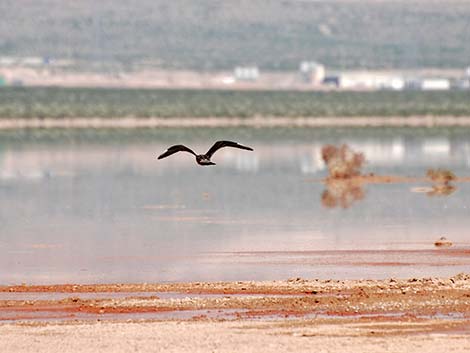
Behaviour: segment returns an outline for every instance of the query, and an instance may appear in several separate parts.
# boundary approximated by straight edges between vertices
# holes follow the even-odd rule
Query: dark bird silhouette
[[[246,150],[253,151],[253,149],[249,147],[241,145],[235,142],[229,141],[218,141],[204,154],[198,155],[193,151],[189,148],[183,145],[175,145],[170,147],[162,154],[157,159],[162,159],[171,155],[175,153],[183,151],[184,152],[188,152],[192,154],[196,157],[196,162],[200,165],[205,166],[210,165],[214,165],[216,164],[210,161],[213,154],[218,150],[224,147],[232,147]]]

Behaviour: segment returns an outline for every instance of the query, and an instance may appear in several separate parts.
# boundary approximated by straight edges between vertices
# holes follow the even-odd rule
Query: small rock
[[[294,277],[296,278],[292,278],[288,279],[288,282],[298,282],[302,280],[300,277]]]
[[[435,241],[434,244],[436,247],[449,247],[453,245],[453,243],[446,238],[444,237],[442,237]]]

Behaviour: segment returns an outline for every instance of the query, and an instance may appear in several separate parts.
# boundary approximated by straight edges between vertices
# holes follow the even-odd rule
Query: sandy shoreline
[[[0,120],[0,130],[35,128],[114,128],[118,129],[141,128],[188,127],[309,127],[458,127],[470,127],[470,117],[437,116],[383,117],[377,117],[263,117],[245,118],[223,117],[197,117],[185,118],[181,117],[163,118],[154,117],[142,118],[129,117],[125,118],[85,118],[81,117],[71,118],[40,118],[29,119],[13,118]]]
[[[448,278],[423,278],[372,280],[310,280],[297,278],[281,281],[251,282],[215,282],[135,284],[8,286],[0,286],[0,335],[5,352],[92,352],[98,350],[105,352],[123,352],[133,348],[145,352],[200,352],[213,351],[222,352],[245,351],[250,352],[309,351],[342,352],[347,344],[349,352],[402,352],[417,349],[424,352],[465,351],[470,349],[470,274],[461,274]]]
[[[33,352],[41,353],[70,352],[108,352],[112,353],[121,352],[270,352],[349,352],[353,353],[380,352],[424,352],[428,353],[457,352],[468,352],[470,345],[468,334],[456,332],[436,333],[432,332],[434,322],[394,324],[385,322],[372,325],[368,322],[354,323],[346,323],[318,322],[314,321],[283,323],[239,321],[241,322],[209,322],[97,323],[37,326],[0,325],[1,347],[6,352],[26,353]],[[402,332],[398,334],[382,335],[386,331]]]

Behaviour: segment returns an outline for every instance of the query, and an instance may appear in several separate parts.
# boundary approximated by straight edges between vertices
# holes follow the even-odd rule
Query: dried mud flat
[[[135,350],[141,352],[277,352],[281,351],[352,352],[462,352],[470,350],[470,275],[460,274],[450,278],[424,278],[345,281],[292,279],[284,281],[151,284],[67,285],[39,286],[0,286],[0,332],[2,351],[9,352],[126,352]]]

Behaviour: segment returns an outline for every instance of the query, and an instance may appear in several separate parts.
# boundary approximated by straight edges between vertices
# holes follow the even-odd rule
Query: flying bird
[[[197,155],[194,151],[187,147],[183,145],[175,145],[170,147],[162,154],[157,159],[162,159],[171,155],[175,153],[183,151],[184,152],[188,152],[192,154],[196,157],[196,162],[200,165],[205,166],[212,165],[216,164],[210,161],[213,154],[220,149],[224,147],[232,147],[246,150],[253,151],[253,149],[249,147],[241,145],[235,142],[229,141],[218,141],[204,154]]]

